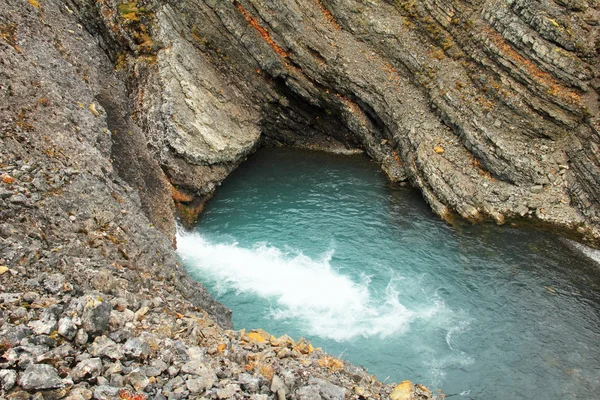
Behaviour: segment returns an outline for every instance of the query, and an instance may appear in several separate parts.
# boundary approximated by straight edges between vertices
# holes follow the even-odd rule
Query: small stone
[[[93,394],[93,398],[97,400],[111,400],[116,399],[120,388],[106,385],[100,385],[102,386],[97,386],[94,390]]]
[[[86,296],[87,300],[85,304],[82,319],[83,328],[91,337],[100,335],[107,330],[110,317],[110,313],[112,309],[112,305],[107,301],[102,301],[99,299],[92,296]]]
[[[96,338],[88,350],[91,355],[95,357],[106,357],[110,358],[114,360],[118,360],[123,358],[123,352],[120,345],[119,345],[104,335]]]
[[[213,370],[207,367],[199,361],[192,361],[185,364],[182,368],[182,372],[188,374],[194,375],[194,385],[198,387],[202,390],[207,390],[211,388],[217,380],[217,377],[213,371]]]
[[[143,359],[147,358],[150,352],[150,348],[149,345],[138,338],[129,338],[123,346],[123,352],[126,357],[131,358],[139,359]]]
[[[155,359],[154,361],[153,359],[150,365],[159,371],[159,375],[163,373],[163,372],[169,368],[168,364],[163,361],[159,359]]]
[[[2,275],[9,271],[9,268],[5,266],[0,266],[0,275]]]
[[[309,400],[321,398],[329,400],[344,400],[346,396],[346,390],[343,388],[335,385],[322,379],[312,378],[309,381],[309,385],[301,388],[296,392],[298,400]]]
[[[0,199],[5,199],[11,197],[13,194],[13,192],[4,188],[0,187]]]
[[[92,399],[93,393],[93,392],[85,387],[73,387],[70,391],[68,396],[64,398],[66,399],[64,400],[88,400]]]
[[[149,379],[145,375],[140,369],[136,369],[126,376],[125,381],[129,383],[136,391],[142,391],[150,384]]]
[[[21,193],[17,193],[19,194],[12,195],[8,200],[10,203],[20,205],[24,205],[28,203],[29,202],[26,196]]]
[[[277,353],[277,357],[280,359],[281,359],[292,356],[291,355],[291,350],[288,348],[286,347],[282,349]]]
[[[149,309],[149,307],[145,306],[143,307],[142,307],[137,311],[135,313],[135,320],[140,320],[148,313]]]
[[[65,281],[65,277],[61,274],[53,274],[45,278],[43,286],[46,291],[52,294],[57,294],[62,291],[63,285]]]
[[[39,320],[33,321],[27,325],[33,330],[34,334],[39,335],[48,335],[54,331],[57,325],[56,317],[53,313],[49,312],[44,312]]]
[[[89,338],[87,333],[82,329],[79,329],[76,335],[76,336],[75,340],[76,344],[81,345],[81,346],[87,343]]]
[[[544,189],[543,185],[535,185],[530,188],[531,193],[538,194],[543,192],[544,190]]]
[[[123,369],[123,367],[120,361],[118,360],[117,360],[106,369],[105,374],[108,375],[118,374],[122,373]]]
[[[393,391],[390,395],[390,400],[408,400],[412,399],[413,390],[413,386],[411,381],[405,380],[395,387]]]
[[[277,393],[278,391],[282,389],[285,391],[286,387],[283,379],[278,376],[279,375],[274,375],[272,380],[271,387],[270,386],[271,391]]]
[[[228,399],[232,398],[235,394],[237,392],[241,389],[239,386],[235,384],[228,384],[228,385],[221,389],[217,389],[217,398],[220,399]]]
[[[0,371],[0,385],[3,391],[6,392],[10,391],[15,385],[17,379],[17,375],[16,371],[7,369],[3,369],[1,370]]]
[[[242,388],[246,391],[251,393],[256,392],[259,390],[260,385],[260,381],[258,378],[246,373],[241,373],[239,376],[238,381]]]
[[[23,301],[24,301],[30,304],[34,302],[39,299],[40,295],[38,293],[34,292],[25,292],[22,297]]]
[[[59,320],[58,325],[58,333],[62,336],[69,340],[73,340],[77,334],[78,329],[71,318],[65,317]]]
[[[110,376],[110,384],[111,386],[122,387],[125,385],[125,380],[123,376],[119,374],[113,374],[111,375]]]
[[[45,364],[32,364],[22,373],[19,379],[19,385],[26,390],[41,390],[62,388],[64,385],[58,374],[57,370],[53,367]]]
[[[84,360],[80,362],[72,369],[71,374],[74,382],[78,382],[84,379],[93,378],[97,377],[101,372],[102,370],[102,362],[100,358],[89,358],[91,359]]]

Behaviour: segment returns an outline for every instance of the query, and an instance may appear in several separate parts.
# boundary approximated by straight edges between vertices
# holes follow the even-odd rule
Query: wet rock
[[[32,364],[20,376],[18,382],[21,387],[27,390],[37,390],[54,389],[64,387],[64,385],[58,374],[57,370],[50,365],[40,364]]]
[[[71,370],[71,375],[75,383],[85,379],[94,378],[98,376],[101,372],[103,367],[102,362],[100,358],[89,358],[91,359],[84,360],[80,362]]]

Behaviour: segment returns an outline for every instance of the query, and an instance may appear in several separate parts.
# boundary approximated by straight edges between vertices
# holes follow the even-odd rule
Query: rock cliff
[[[447,220],[455,213],[470,220],[504,220],[530,216],[592,242],[600,237],[600,149],[598,99],[598,58],[600,5],[594,0],[426,0],[422,1],[346,0],[203,0],[0,0],[0,394],[8,398],[131,398],[136,391],[155,399],[203,396],[210,398],[379,398],[432,397],[426,389],[406,383],[395,388],[379,383],[360,369],[313,350],[308,342],[273,338],[263,332],[231,332],[230,311],[213,300],[201,285],[192,281],[178,263],[173,249],[176,217],[192,223],[222,180],[259,145],[289,145],[339,152],[364,151],[381,165],[392,181],[417,186],[434,211]]]
[[[453,212],[472,220],[491,219],[501,223],[508,219],[528,216],[574,232],[588,240],[599,238],[600,175],[598,121],[598,5],[593,1],[392,1],[308,0],[291,3],[272,1],[191,1],[80,5],[79,12],[102,14],[106,41],[122,44],[118,55],[131,76],[134,118],[150,142],[150,152],[176,190],[175,200],[182,214],[192,221],[221,180],[259,144],[300,146],[338,151],[363,150],[380,163],[393,182],[407,182],[419,188],[434,211],[447,220]]]

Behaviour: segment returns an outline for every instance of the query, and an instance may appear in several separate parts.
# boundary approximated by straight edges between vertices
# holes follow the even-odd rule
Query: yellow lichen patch
[[[0,39],[5,41],[19,53],[22,52],[21,48],[16,44],[17,42],[16,34],[17,34],[17,24],[0,24]]]
[[[129,21],[139,21],[139,13],[140,11],[137,5],[137,1],[121,3],[118,7],[119,12],[123,18]]]
[[[9,271],[9,268],[5,266],[0,266],[0,275],[2,275]]]
[[[36,8],[39,8],[40,7],[40,3],[36,0],[28,0],[30,5],[31,5]]]
[[[548,21],[552,23],[555,27],[560,27],[560,24],[555,20],[551,18],[547,17],[546,17]]]
[[[444,147],[442,147],[438,145],[439,146],[435,146],[433,150],[434,150],[435,153],[439,154],[443,154],[445,150],[442,148]]]
[[[91,103],[88,108],[89,108],[90,112],[96,117],[97,117],[101,114],[97,111],[95,104],[93,103]]]
[[[395,387],[393,391],[390,395],[390,400],[409,400],[412,398],[413,388],[412,382],[408,380],[405,380]]]
[[[294,347],[294,349],[302,354],[308,355],[312,353],[314,351],[314,347],[312,345],[308,340],[304,338],[300,338],[297,343]]]
[[[317,361],[318,365],[321,367],[327,368],[331,373],[341,371],[344,369],[344,365],[342,361],[333,357],[329,356],[327,356],[322,358]]]
[[[222,343],[217,346],[217,352],[220,354],[222,354],[227,347],[227,345],[223,343]]]
[[[263,330],[254,330],[246,334],[246,338],[250,341],[258,343],[265,343],[270,340],[271,340],[271,335],[267,332]]]
[[[268,380],[272,379],[274,375],[274,370],[272,365],[263,362],[257,361],[252,361],[245,365],[245,369],[250,372],[258,372],[264,376]]]

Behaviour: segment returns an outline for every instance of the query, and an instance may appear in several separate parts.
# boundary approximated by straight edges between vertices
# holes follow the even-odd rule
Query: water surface
[[[261,149],[229,177],[217,192],[194,232],[179,234],[179,253],[189,272],[232,310],[235,328],[263,328],[276,336],[286,333],[296,338],[304,336],[330,353],[366,367],[382,380],[397,381],[408,379],[441,389],[448,395],[468,399],[543,399],[596,398],[600,392],[600,267],[553,234],[486,225],[459,224],[453,228],[436,218],[415,190],[390,188],[376,165],[362,156],[343,156],[289,149]]]

